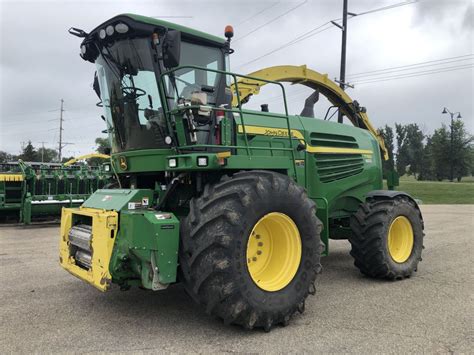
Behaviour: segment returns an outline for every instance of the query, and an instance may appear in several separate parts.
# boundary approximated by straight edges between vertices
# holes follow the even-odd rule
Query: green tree
[[[37,154],[39,161],[46,162],[51,162],[56,161],[58,157],[58,153],[57,150],[48,148],[39,148]]]
[[[474,150],[471,146],[470,153],[470,175],[473,176],[474,176]]]
[[[436,179],[440,181],[444,179],[449,178],[450,162],[450,133],[444,123],[441,128],[435,130],[430,140],[430,146],[432,159],[433,169],[433,174]]]
[[[384,128],[380,128],[379,131],[383,138],[388,152],[389,158],[389,160],[384,160],[382,161],[383,169],[383,173],[384,177],[386,177],[388,172],[393,170],[394,168],[394,135],[393,130],[390,126],[386,125],[385,126]]]
[[[110,152],[110,142],[108,138],[105,138],[99,137],[95,139],[96,149],[97,152],[103,154],[109,154]]]
[[[465,129],[464,122],[459,119],[453,121],[452,132],[452,147],[450,150],[451,163],[453,168],[452,178],[461,181],[462,177],[469,175],[471,168],[471,161],[473,146],[473,136]]]
[[[423,163],[421,166],[419,174],[419,180],[436,180],[433,153],[433,145],[431,136],[426,136],[426,143],[423,149],[423,154],[422,152],[423,159]]]
[[[424,179],[421,173],[425,162],[424,155],[424,142],[425,136],[420,129],[416,123],[412,123],[405,126],[406,137],[406,141],[408,157],[408,163],[409,167],[408,172],[413,175],[420,180]]]
[[[32,144],[31,141],[28,141],[28,144],[22,149],[22,153],[20,154],[18,158],[26,162],[29,162],[38,161],[38,154],[36,150]]]
[[[97,137],[95,140],[96,148],[96,152],[102,154],[110,154],[110,143],[108,138]],[[104,162],[104,159],[98,158],[88,158],[87,162],[89,166],[98,166]]]
[[[76,158],[73,156],[69,156],[71,157],[62,157],[61,162],[61,164],[63,164],[69,161],[70,160]]]
[[[462,177],[469,175],[472,171],[473,158],[473,136],[466,130],[463,122],[459,119],[453,121],[453,126],[448,128],[444,123],[442,127],[436,130],[431,138],[431,150],[435,177],[439,180],[446,179],[461,181]]]
[[[397,147],[396,162],[396,169],[399,175],[402,176],[406,173],[416,176],[414,178],[422,179],[424,178],[422,172],[424,163],[424,142],[425,136],[419,127],[416,123],[406,124],[408,125],[396,124],[395,127]]]
[[[407,133],[405,126],[400,124],[395,124],[396,140],[397,145],[396,164],[396,170],[400,177],[406,174],[410,159],[409,154],[408,146],[406,137]]]
[[[8,153],[4,151],[0,151],[0,163],[4,163],[10,161],[11,159],[11,154]]]

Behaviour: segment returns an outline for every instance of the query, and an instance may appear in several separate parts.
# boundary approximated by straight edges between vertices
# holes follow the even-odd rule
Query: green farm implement
[[[34,220],[50,219],[61,215],[61,208],[66,207],[78,207],[96,190],[102,188],[109,182],[111,175],[110,168],[101,167],[92,169],[88,167],[76,165],[52,163],[28,163],[20,161],[18,162],[1,164],[0,177],[0,215],[1,221],[12,221],[29,224]]]
[[[383,190],[382,159],[389,158],[383,140],[371,124],[365,110],[326,76],[302,66],[281,66],[268,68],[246,75],[230,72],[229,62],[233,32],[230,26],[225,29],[225,39],[152,18],[126,14],[112,18],[88,33],[72,27],[70,33],[82,38],[81,57],[97,66],[93,87],[105,111],[104,118],[112,147],[111,166],[117,178],[113,188],[98,190],[78,208],[65,208],[62,213],[60,245],[60,263],[67,271],[105,292],[114,284],[125,290],[134,286],[157,291],[180,281],[189,294],[208,313],[223,319],[225,323],[269,330],[276,324],[287,325],[294,312],[303,312],[306,298],[315,292],[314,282],[321,269],[321,256],[329,253],[330,239],[349,239],[356,267],[367,276],[391,280],[409,277],[417,268],[423,245],[423,221],[417,203],[405,193],[393,190],[394,180],[388,181],[389,190]],[[283,81],[312,88],[300,115],[290,115]],[[250,103],[264,85],[280,93],[283,112],[274,113],[265,104],[258,110],[250,108]],[[315,118],[313,107],[321,94],[325,96],[334,108],[342,113],[347,124]]]

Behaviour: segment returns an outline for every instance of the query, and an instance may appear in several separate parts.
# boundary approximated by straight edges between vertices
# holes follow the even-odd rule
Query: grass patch
[[[423,204],[474,204],[474,184],[470,178],[465,182],[448,182],[418,181],[413,178],[402,177],[400,180],[400,186],[397,187],[397,190],[403,191],[408,193],[415,198],[423,201]]]

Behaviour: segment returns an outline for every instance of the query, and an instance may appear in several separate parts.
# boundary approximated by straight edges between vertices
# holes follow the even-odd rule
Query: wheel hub
[[[302,250],[300,233],[296,225],[292,219],[285,214],[276,212],[272,212],[262,217],[255,225],[251,232],[248,240],[246,257],[248,270],[253,281],[262,289],[266,291],[277,291],[282,289],[288,285],[294,277],[298,269],[301,259]]]
[[[407,217],[403,216],[399,216],[394,219],[390,226],[389,230],[388,239],[388,248],[390,255],[394,261],[398,263],[402,263],[406,261],[410,256],[412,252],[414,243],[414,235],[412,226],[410,222]]]

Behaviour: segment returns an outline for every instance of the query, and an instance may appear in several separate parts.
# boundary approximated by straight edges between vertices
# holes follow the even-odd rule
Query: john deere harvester
[[[226,40],[178,25],[151,18],[128,14],[112,18],[88,33],[71,27],[70,33],[82,38],[81,57],[97,66],[93,87],[100,98],[112,147],[112,167],[117,180],[114,188],[98,190],[79,208],[63,208],[60,244],[60,263],[67,271],[103,291],[115,284],[124,290],[136,286],[156,291],[165,289],[173,283],[182,282],[190,295],[209,313],[223,319],[225,323],[238,324],[248,328],[262,327],[266,330],[277,324],[286,325],[296,311],[303,312],[306,296],[315,292],[314,281],[321,269],[320,256],[329,253],[329,239],[349,239],[356,266],[367,276],[386,279],[401,279],[411,276],[421,259],[423,236],[422,216],[414,199],[400,191],[383,190],[381,161],[388,157],[383,141],[369,122],[365,109],[352,100],[327,77],[305,67],[284,66],[268,68],[248,75],[233,74],[229,69],[230,42],[234,32],[228,26],[225,32]],[[246,105],[267,84],[281,91],[284,113],[271,113],[264,104],[261,110],[247,109]],[[314,89],[299,115],[289,115],[284,87],[281,82],[298,83]],[[313,106],[321,92],[352,125],[314,118]]]

